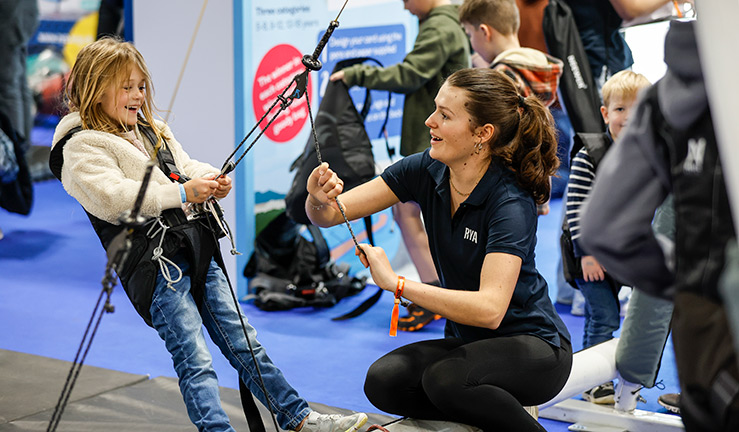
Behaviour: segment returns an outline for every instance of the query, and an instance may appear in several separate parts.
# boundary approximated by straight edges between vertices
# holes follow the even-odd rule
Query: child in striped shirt
[[[575,258],[581,261],[582,275],[574,280],[585,299],[585,319],[583,335],[583,349],[611,339],[620,325],[620,321],[618,292],[620,287],[594,257],[582,250],[579,244],[580,230],[580,214],[581,206],[589,193],[596,174],[597,165],[624,128],[628,120],[630,110],[636,101],[638,92],[651,84],[646,77],[633,71],[625,70],[614,74],[602,87],[603,105],[600,110],[608,130],[595,139],[583,139],[584,147],[577,152],[572,161],[566,200],[567,209],[566,214],[568,226],[571,234]],[[614,404],[613,382],[608,382],[587,391],[583,395],[583,399],[600,404]]]

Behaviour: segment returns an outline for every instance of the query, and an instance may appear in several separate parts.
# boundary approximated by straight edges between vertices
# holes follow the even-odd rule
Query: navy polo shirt
[[[535,268],[535,254],[537,219],[536,205],[532,196],[521,187],[510,170],[493,162],[478,184],[452,217],[448,167],[432,158],[427,151],[406,157],[386,169],[380,176],[402,202],[415,201],[420,205],[433,258],[442,286],[450,289],[479,291],[481,270],[486,254],[497,252],[511,254],[522,259],[522,268],[508,309],[499,327],[495,330],[465,325],[447,320],[446,334],[470,342],[488,338],[526,334],[535,335],[559,348],[561,336],[569,341],[570,337],[566,327],[555,310],[548,294],[547,283]]]

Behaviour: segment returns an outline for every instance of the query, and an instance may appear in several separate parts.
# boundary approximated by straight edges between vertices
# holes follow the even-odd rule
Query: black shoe
[[[598,404],[614,404],[615,400],[614,399],[615,392],[613,382],[612,381],[605,383],[586,391],[582,394],[582,398],[587,401]]]
[[[669,411],[676,414],[680,415],[680,393],[669,393],[660,395],[658,399],[658,403]]]
[[[398,330],[412,332],[420,329],[435,320],[441,319],[442,316],[425,309],[415,304],[408,305],[408,315],[400,318],[398,321]]]

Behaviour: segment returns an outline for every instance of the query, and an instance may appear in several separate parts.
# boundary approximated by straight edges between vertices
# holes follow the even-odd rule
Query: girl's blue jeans
[[[294,429],[310,411],[308,404],[286,380],[281,371],[275,366],[263,347],[256,339],[256,332],[239,308],[237,312],[226,277],[220,267],[212,259],[208,271],[206,284],[199,310],[190,288],[190,266],[184,255],[180,254],[171,259],[182,271],[182,279],[170,287],[159,272],[150,310],[154,327],[163,340],[172,357],[180,388],[190,418],[200,431],[234,431],[221,405],[218,381],[212,365],[212,358],[204,339],[203,324],[212,339],[254,395],[266,406],[266,398],[259,383],[259,378],[239,319],[241,315],[274,411],[279,425],[285,429]],[[173,266],[168,265],[171,275],[176,277],[177,271]]]

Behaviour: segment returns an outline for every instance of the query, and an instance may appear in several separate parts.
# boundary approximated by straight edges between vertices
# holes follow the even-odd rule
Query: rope
[[[160,227],[151,237],[152,239],[161,232],[159,244],[153,251],[152,260],[157,261],[163,278],[167,281],[167,287],[175,292],[176,290],[173,285],[181,280],[183,275],[182,271],[173,261],[162,255],[164,251],[162,247],[166,233],[169,227],[162,222],[160,217],[156,219],[156,221]],[[167,264],[171,265],[178,273],[178,277],[175,279],[172,278],[171,273]],[[149,230],[150,233],[156,225],[153,225]]]
[[[314,141],[314,145],[319,165],[323,163],[317,136],[317,134],[311,109],[309,96],[306,91],[306,99],[308,110]],[[345,224],[349,231],[355,245],[363,256],[367,259],[365,252],[359,245],[358,241],[354,233],[350,223],[347,217],[343,206],[337,196],[334,199],[342,215]]]
[[[204,0],[193,32],[186,53],[185,58],[181,67],[177,81],[165,115],[165,123],[168,123],[168,119],[172,109],[188,62],[203,16],[207,6],[208,0]]]

